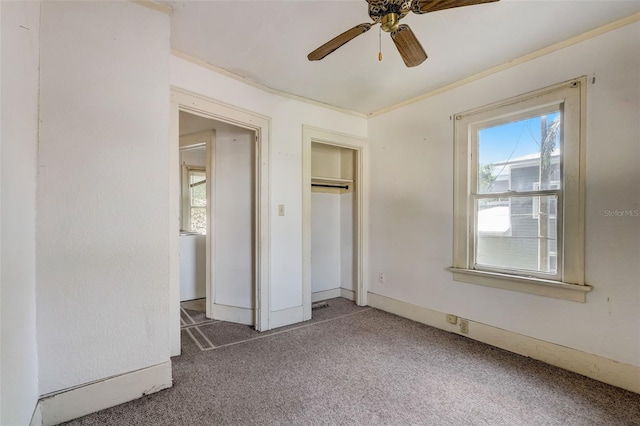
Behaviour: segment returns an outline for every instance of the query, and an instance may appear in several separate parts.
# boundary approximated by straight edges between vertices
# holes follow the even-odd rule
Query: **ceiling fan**
[[[366,0],[368,4],[368,11],[370,18],[375,22],[360,24],[344,32],[307,55],[310,61],[320,60],[351,40],[367,31],[375,24],[381,24],[381,29],[390,34],[406,66],[411,67],[419,65],[427,59],[427,55],[420,43],[408,25],[398,23],[410,12],[421,14],[428,13],[446,9],[492,2],[500,0]]]

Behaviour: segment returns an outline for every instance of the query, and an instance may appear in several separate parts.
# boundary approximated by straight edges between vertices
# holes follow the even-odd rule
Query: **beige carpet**
[[[70,422],[74,425],[403,425],[640,425],[640,396],[512,353],[373,309],[362,308],[338,299],[332,314],[331,307],[316,311],[314,321],[265,334],[247,333],[239,340],[235,326],[232,333],[206,334],[214,347],[204,350],[194,350],[173,360],[174,387],[170,389]],[[224,326],[224,322],[209,327]]]

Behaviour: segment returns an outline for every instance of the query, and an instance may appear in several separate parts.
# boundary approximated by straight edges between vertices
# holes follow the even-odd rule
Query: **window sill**
[[[563,283],[537,278],[517,276],[497,273],[458,268],[451,267],[447,269],[453,273],[453,279],[456,281],[515,291],[549,297],[586,303],[586,293],[590,292],[593,288],[592,286]]]

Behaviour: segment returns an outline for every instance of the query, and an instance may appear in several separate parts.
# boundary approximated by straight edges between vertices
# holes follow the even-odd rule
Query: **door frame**
[[[254,131],[256,136],[256,200],[254,257],[255,261],[254,294],[254,324],[256,331],[270,330],[270,276],[269,272],[270,258],[270,229],[269,206],[270,198],[269,175],[269,155],[271,122],[270,118],[179,88],[172,87],[170,93],[170,131],[169,158],[170,185],[169,201],[171,224],[169,232],[170,262],[169,275],[170,343],[172,356],[180,355],[180,275],[179,252],[180,204],[179,119],[180,111],[223,122]]]
[[[303,262],[302,266],[303,280],[303,314],[304,320],[311,319],[311,194],[311,162],[312,142],[354,150],[355,154],[356,169],[355,173],[356,189],[355,197],[356,203],[354,219],[354,224],[356,229],[354,241],[356,256],[356,303],[360,306],[367,306],[368,272],[368,177],[368,139],[356,136],[327,130],[303,124],[303,186],[302,190],[303,214]]]

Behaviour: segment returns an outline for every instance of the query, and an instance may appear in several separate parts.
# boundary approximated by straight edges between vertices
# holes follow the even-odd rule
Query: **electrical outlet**
[[[384,284],[385,282],[385,274],[381,272],[379,272],[378,277],[378,283],[380,284]]]
[[[458,317],[454,315],[450,314],[447,314],[446,316],[446,320],[447,322],[455,325],[456,324],[457,324]]]
[[[464,319],[460,319],[460,332],[466,334],[470,333],[469,332],[469,325],[468,320]]]

